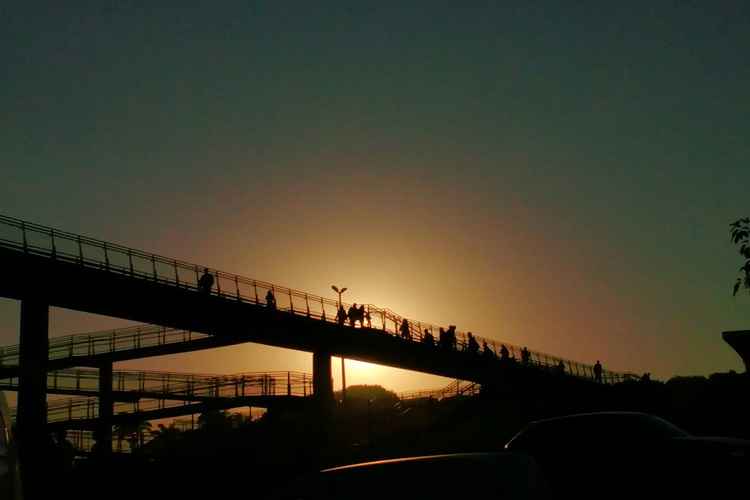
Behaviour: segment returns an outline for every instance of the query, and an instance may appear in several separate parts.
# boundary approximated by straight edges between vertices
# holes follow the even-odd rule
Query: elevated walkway
[[[334,300],[305,292],[245,277],[4,216],[0,216],[0,255],[9,271],[0,284],[0,295],[12,298],[42,300],[51,305],[166,326],[171,331],[184,331],[224,338],[236,343],[249,341],[314,352],[324,352],[359,360],[474,381],[472,363],[452,363],[443,356],[430,356],[424,336],[426,330],[437,340],[438,326],[408,318],[409,332],[399,330],[405,318],[390,310],[370,304],[365,306],[370,318],[365,326],[335,328],[338,303]],[[541,367],[556,367],[561,361],[569,375],[593,379],[593,366],[530,350],[530,362]],[[512,356],[520,359],[520,347],[476,336],[477,343],[487,342],[488,348],[498,357],[500,344],[504,344]],[[455,352],[468,351],[468,336],[458,331],[453,346]],[[603,382],[618,382],[634,375],[604,371]],[[112,358],[126,350],[107,346],[108,339],[99,338],[97,347],[110,350]],[[199,284],[205,268],[212,277],[213,284],[209,290]],[[86,353],[96,351],[97,342],[85,345]],[[165,346],[172,342],[164,342],[155,349],[167,352]],[[406,348],[404,344],[417,345],[423,349]],[[269,293],[274,298],[272,302],[265,300]]]

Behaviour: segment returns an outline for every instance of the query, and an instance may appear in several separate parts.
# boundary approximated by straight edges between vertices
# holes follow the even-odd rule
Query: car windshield
[[[603,413],[599,414],[580,415],[536,422],[530,425],[516,436],[506,445],[507,449],[526,450],[545,448],[553,449],[558,446],[579,445],[586,443],[596,443],[603,439],[622,441],[657,440],[688,436],[688,433],[664,419],[651,415],[632,413]]]
[[[643,428],[650,431],[654,437],[668,438],[685,437],[689,435],[687,432],[668,421],[659,417],[648,415],[640,415],[639,417],[643,424]]]

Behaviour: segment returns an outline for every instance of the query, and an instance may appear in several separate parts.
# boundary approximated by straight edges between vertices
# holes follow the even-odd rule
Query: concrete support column
[[[48,336],[49,308],[45,302],[26,299],[21,302],[19,352],[19,385],[17,411],[18,450],[21,474],[25,498],[31,500],[44,498],[46,485],[38,479],[46,476],[46,459],[49,455],[48,444],[46,392],[47,386]]]
[[[334,397],[333,392],[333,387],[331,361],[331,356],[329,352],[317,351],[313,353],[313,389],[315,399],[324,406],[332,405]]]
[[[99,417],[96,432],[96,442],[97,451],[103,455],[111,454],[112,450],[112,422],[114,406],[113,389],[113,367],[111,362],[104,363],[99,366]]]

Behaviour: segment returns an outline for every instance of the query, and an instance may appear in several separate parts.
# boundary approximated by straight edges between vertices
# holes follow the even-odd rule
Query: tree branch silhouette
[[[733,289],[733,297],[737,294],[741,288],[747,289],[750,294],[750,217],[746,217],[737,220],[730,225],[731,231],[731,239],[733,244],[739,247],[739,252],[744,260],[744,264],[739,269],[740,274],[735,283]]]

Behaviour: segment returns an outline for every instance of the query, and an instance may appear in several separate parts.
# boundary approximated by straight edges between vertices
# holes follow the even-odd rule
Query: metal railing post
[[[28,243],[27,239],[25,222],[21,222],[22,237],[23,249],[25,253],[28,253]]]
[[[104,254],[105,260],[105,269],[109,270],[110,268],[110,264],[108,254],[108,249],[106,241],[103,245]]]

